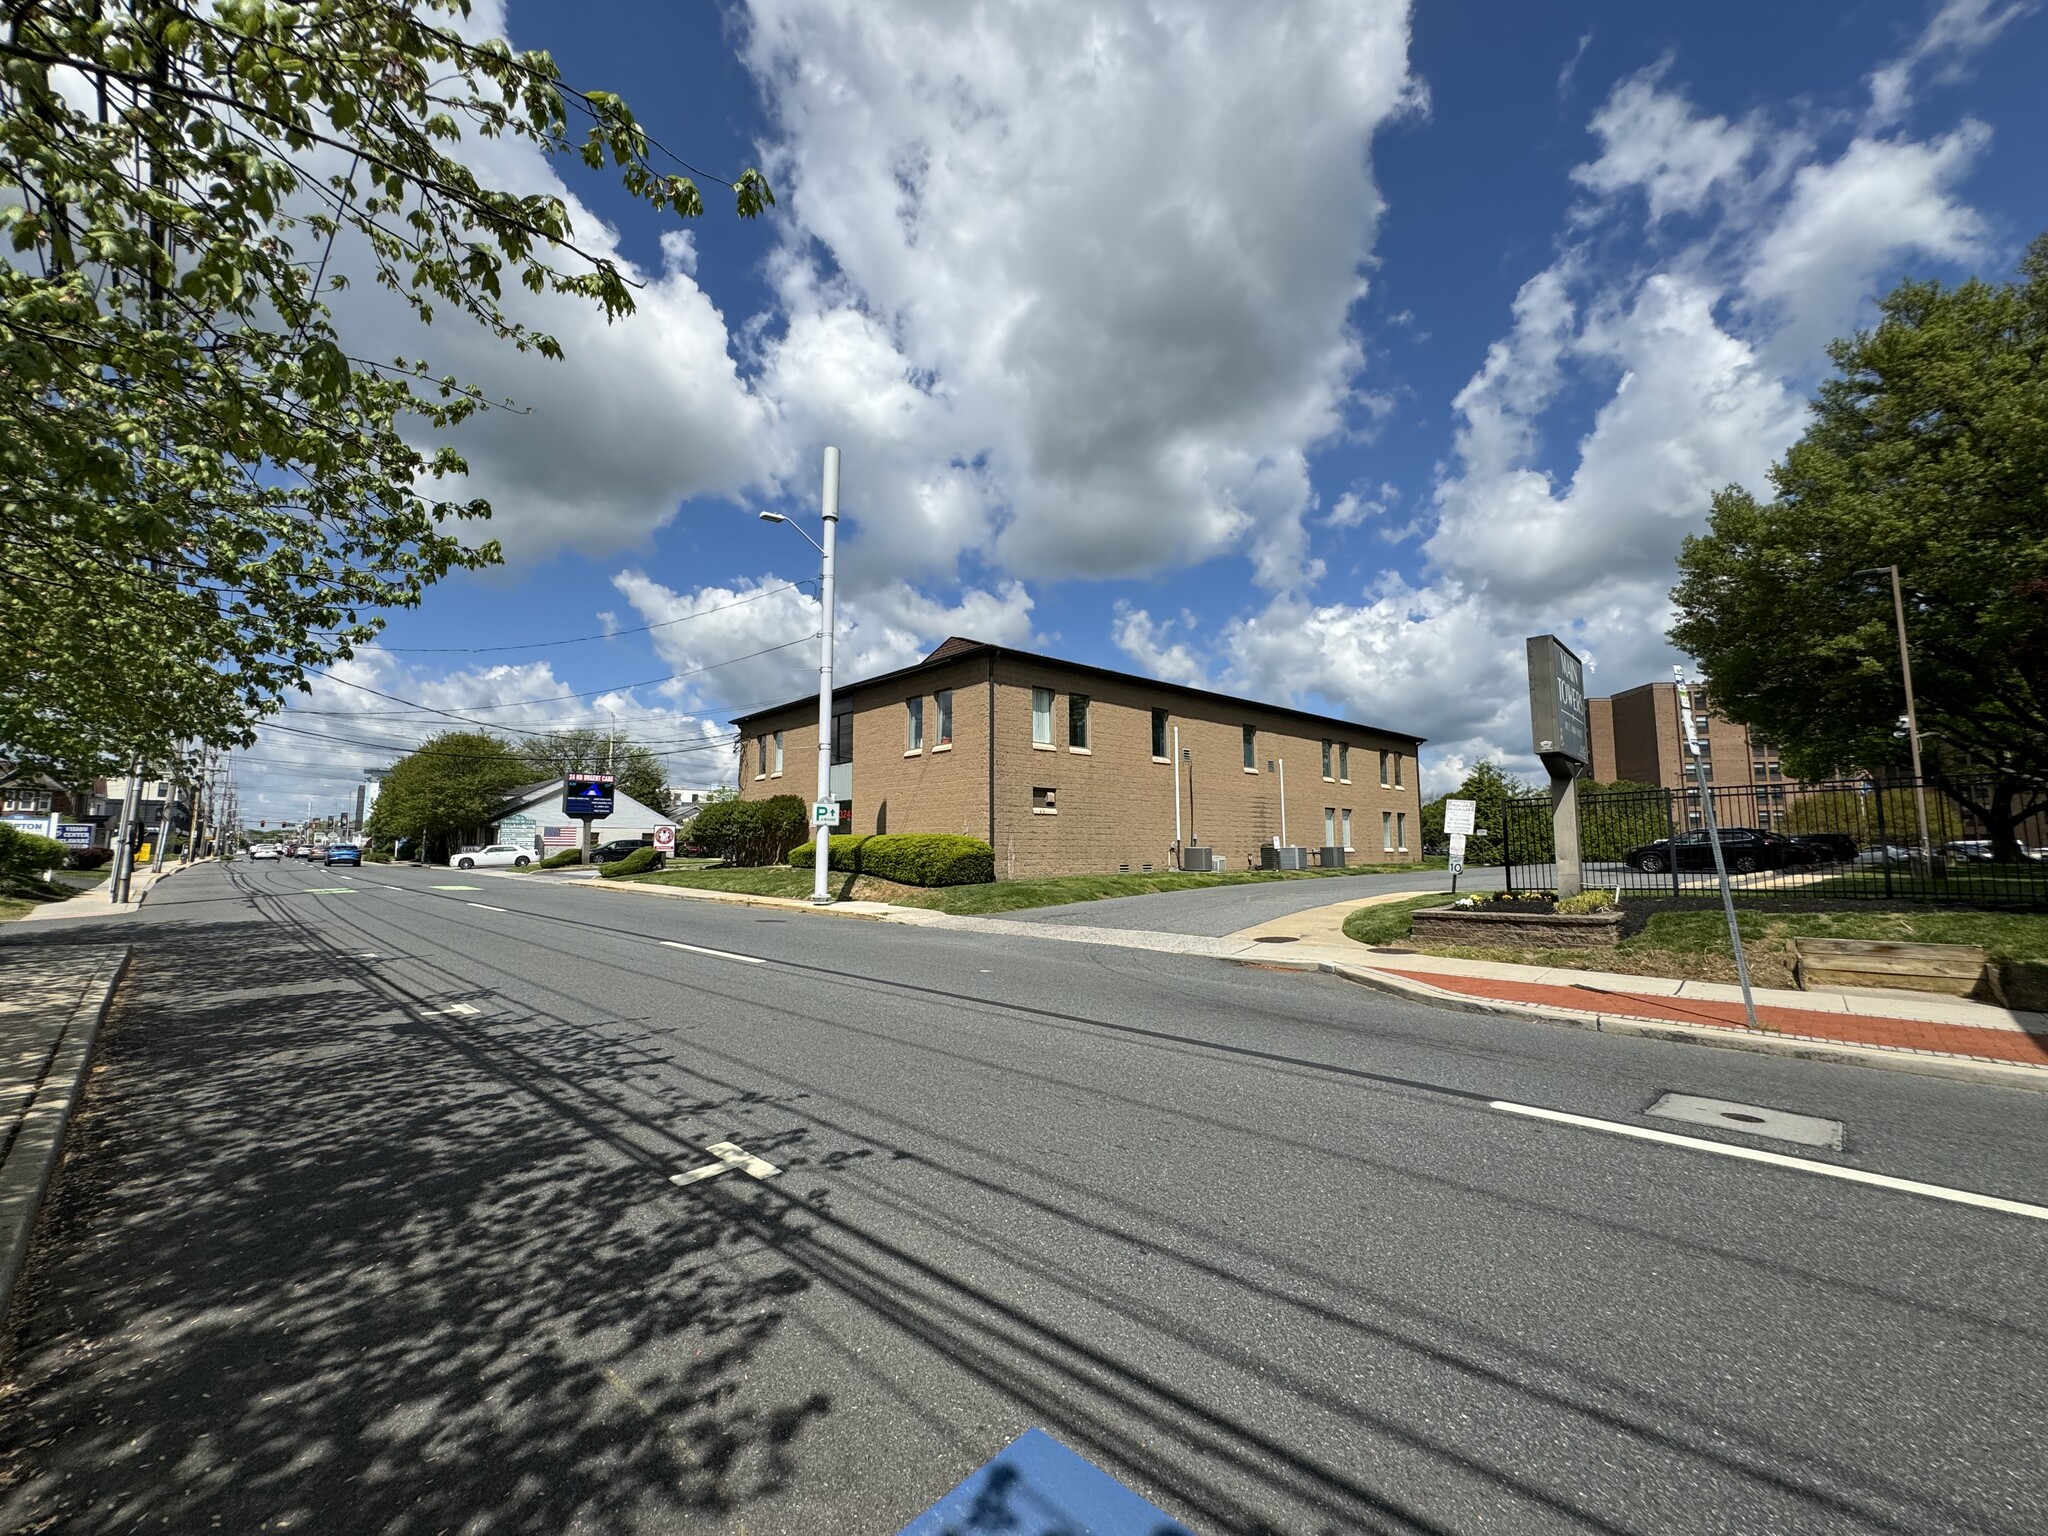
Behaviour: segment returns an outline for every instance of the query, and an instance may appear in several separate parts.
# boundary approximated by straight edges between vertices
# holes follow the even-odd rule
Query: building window
[[[1246,772],[1256,772],[1256,732],[1254,726],[1246,725],[1242,727],[1242,766]]]
[[[773,735],[773,767],[772,772],[774,776],[780,776],[784,769],[784,732],[778,730]]]
[[[756,778],[763,778],[767,775],[768,753],[768,737],[764,734],[756,737]]]
[[[935,694],[936,714],[936,748],[949,748],[953,742],[953,691],[945,690]]]
[[[1402,754],[1397,753],[1393,755],[1393,787],[1398,788],[1404,787],[1404,760]]]
[[[1336,828],[1336,807],[1326,807],[1324,814],[1324,823],[1323,846],[1335,846]]]
[[[1408,848],[1406,836],[1406,813],[1396,813],[1396,824],[1397,846],[1399,851],[1406,852]]]
[[[1321,742],[1321,775],[1324,780],[1330,780],[1333,776],[1333,742],[1324,738]]]
[[[1382,812],[1383,826],[1383,851],[1395,851],[1394,828],[1394,817],[1392,812]]]
[[[1761,780],[1768,778],[1769,766],[1766,762],[1760,760],[1753,762],[1753,778]]]
[[[1034,787],[1032,791],[1032,813],[1045,815],[1056,814],[1056,789],[1052,787]]]
[[[917,696],[906,700],[906,738],[905,756],[922,752],[924,743],[923,697]]]
[[[50,811],[52,802],[50,792],[25,789],[14,789],[6,792],[4,803],[5,811],[12,813],[46,814]]]
[[[1164,761],[1169,760],[1169,711],[1155,708],[1151,712],[1151,755],[1155,760]]]
[[[835,765],[850,764],[853,756],[853,716],[851,710],[834,714],[832,725],[832,740],[831,763]]]
[[[1090,749],[1089,732],[1089,697],[1078,693],[1069,694],[1069,750],[1086,751]]]
[[[1048,688],[1033,688],[1032,693],[1032,742],[1034,746],[1053,746],[1053,691]]]
[[[1353,849],[1352,810],[1346,807],[1341,813],[1342,847],[1348,851]]]
[[[1349,747],[1347,743],[1340,743],[1338,747],[1338,778],[1340,782],[1350,783],[1349,767]]]

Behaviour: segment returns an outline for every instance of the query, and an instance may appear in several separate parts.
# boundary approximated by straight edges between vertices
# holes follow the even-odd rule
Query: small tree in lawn
[[[388,773],[365,830],[375,842],[384,847],[400,839],[426,839],[423,856],[432,857],[432,845],[455,833],[485,825],[508,792],[529,781],[531,767],[514,746],[482,732],[448,732],[433,738],[397,762]]]

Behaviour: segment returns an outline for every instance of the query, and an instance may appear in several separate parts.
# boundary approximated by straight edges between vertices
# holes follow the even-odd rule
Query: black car
[[[651,840],[634,838],[615,840],[599,846],[592,851],[592,863],[597,864],[607,864],[620,861],[643,848],[653,847]]]
[[[1789,838],[1751,828],[1720,828],[1718,833],[1723,859],[1730,873],[1749,874],[1761,869],[1773,869],[1808,861]],[[1705,831],[1682,834],[1630,849],[1623,858],[1628,867],[1645,873],[1660,874],[1676,867],[1681,870],[1713,870],[1714,854]]]
[[[1842,833],[1823,832],[1791,834],[1789,840],[1802,854],[1807,862],[1819,864],[1847,863],[1854,861],[1861,850],[1854,838]]]

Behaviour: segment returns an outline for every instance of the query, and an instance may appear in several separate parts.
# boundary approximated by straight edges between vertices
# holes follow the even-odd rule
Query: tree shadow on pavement
[[[558,1082],[552,1098],[478,1066],[459,1019],[423,1018],[277,925],[203,921],[121,934],[139,943],[129,981],[104,1030],[94,1072],[14,1315],[16,1337],[0,1419],[0,1530],[627,1532],[671,1523],[680,1510],[729,1515],[787,1483],[792,1446],[831,1403],[803,1390],[764,1406],[758,1385],[741,1401],[737,1383],[809,1280],[709,1204],[665,1200],[664,1175],[695,1155],[680,1139],[592,1139]],[[576,1071],[621,1079],[639,1053],[600,1030],[575,1039]],[[36,938],[40,943],[108,942],[105,928]]]

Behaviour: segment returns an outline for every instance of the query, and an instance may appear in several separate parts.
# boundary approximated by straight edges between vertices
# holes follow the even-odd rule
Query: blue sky
[[[2048,210],[2048,107],[2038,86],[2048,15],[2026,1],[1699,6],[1045,1],[1028,8],[889,0],[571,7],[515,0],[478,7],[478,27],[554,53],[570,82],[619,91],[667,148],[714,173],[763,165],[782,199],[772,218],[741,224],[714,188],[686,235],[592,174],[501,144],[473,148],[484,173],[577,199],[581,224],[645,277],[640,313],[612,327],[552,302],[530,306],[570,354],[561,365],[506,359],[451,325],[415,336],[371,295],[340,314],[370,342],[421,352],[523,406],[465,429],[459,441],[510,555],[503,570],[446,581],[249,753],[239,774],[254,815],[340,801],[357,770],[462,715],[525,730],[617,719],[659,746],[684,784],[725,776],[724,712],[798,694],[811,684],[815,556],[791,530],[757,523],[757,507],[814,519],[819,448],[845,453],[844,664],[852,674],[903,664],[952,631],[1320,708],[1424,735],[1432,789],[1481,756],[1527,766],[1521,637],[1555,629],[1591,656],[1600,692],[1663,676],[1671,558],[1722,483],[1764,486],[1826,364],[1823,349],[1902,276],[2005,278]]]

